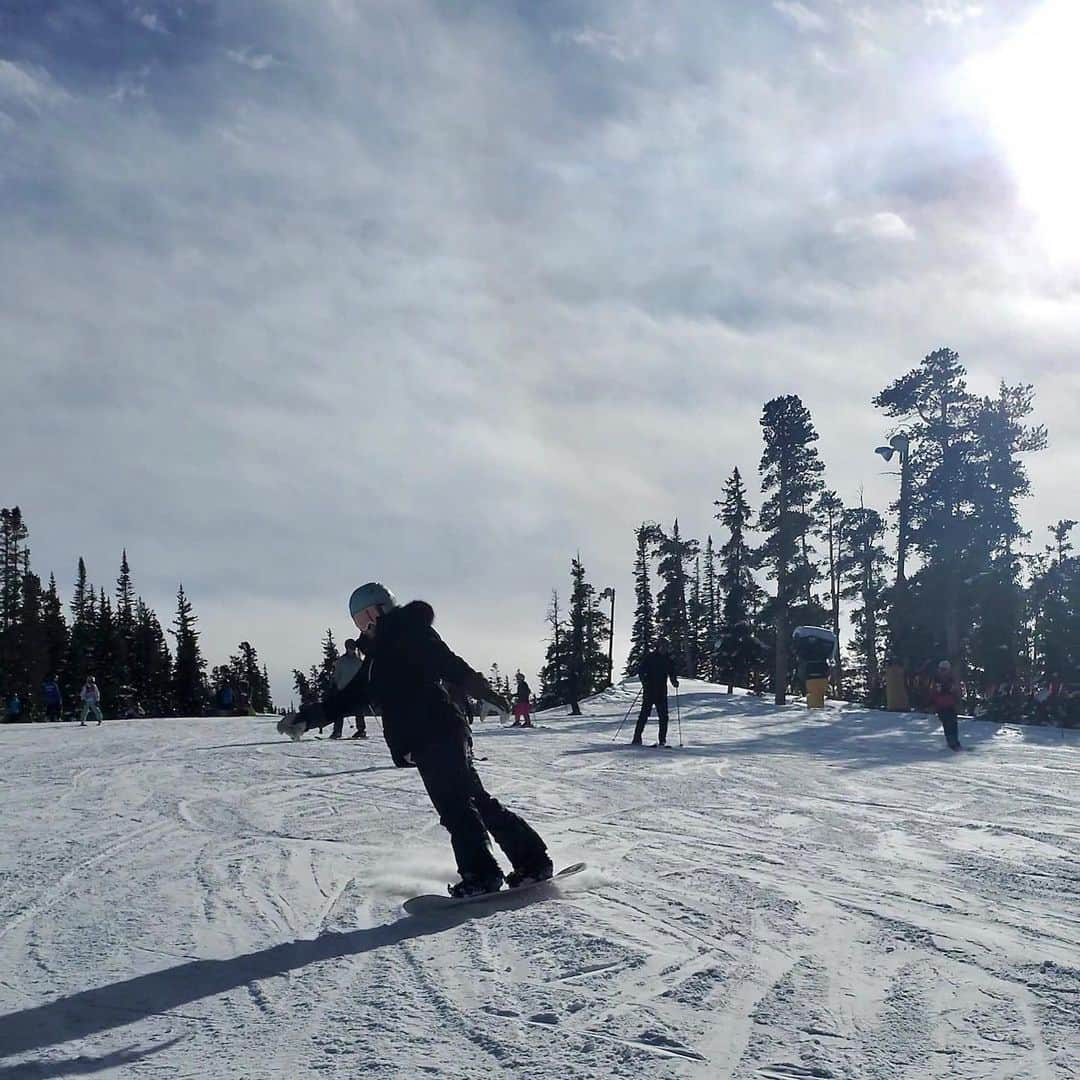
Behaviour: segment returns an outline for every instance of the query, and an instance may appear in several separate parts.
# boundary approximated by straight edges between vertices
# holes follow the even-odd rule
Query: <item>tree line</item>
[[[883,509],[845,501],[827,486],[812,415],[796,394],[766,401],[760,419],[763,447],[758,466],[763,503],[754,514],[740,468],[733,468],[713,509],[721,534],[701,541],[682,535],[677,518],[669,529],[647,520],[635,530],[635,606],[626,674],[635,674],[642,655],[664,638],[686,676],[771,691],[782,705],[792,684],[791,633],[798,624],[830,627],[845,646],[832,675],[834,696],[874,705],[883,704],[885,666],[902,666],[910,684],[943,658],[960,670],[971,699],[991,700],[1028,693],[1036,683],[1080,690],[1080,562],[1069,539],[1077,521],[1065,518],[1048,526],[1050,543],[1036,544],[1020,522],[1020,504],[1032,490],[1023,458],[1046,447],[1046,428],[1030,424],[1034,388],[1001,382],[995,395],[974,394],[956,352],[942,347],[879,392],[872,402],[893,425],[893,445],[878,449],[888,461],[898,446],[902,477],[897,501]],[[578,557],[572,563],[570,605],[564,613],[555,594],[547,616],[551,632],[541,684],[547,703],[575,702],[607,685],[607,670],[595,646],[607,627]],[[849,615],[851,635],[842,635],[841,611]]]
[[[0,699],[6,707],[16,695],[22,705],[22,719],[38,719],[43,713],[42,684],[55,677],[69,709],[88,675],[96,677],[106,715],[198,715],[213,709],[246,708],[259,713],[272,710],[268,673],[250,642],[243,641],[227,662],[213,667],[208,677],[199,641],[198,619],[181,583],[178,588],[176,614],[166,631],[154,611],[136,594],[126,550],[122,552],[118,576],[111,595],[90,583],[84,559],[79,557],[70,603],[66,614],[53,573],[45,586],[31,567],[28,527],[18,506],[0,509]]]

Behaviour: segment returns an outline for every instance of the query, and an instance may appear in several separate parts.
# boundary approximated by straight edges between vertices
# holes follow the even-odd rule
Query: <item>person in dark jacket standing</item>
[[[461,881],[447,887],[452,897],[463,897],[497,891],[505,884],[513,887],[550,878],[554,869],[543,840],[522,818],[508,810],[486,791],[467,752],[467,720],[446,694],[445,682],[464,688],[472,696],[488,700],[505,712],[509,706],[484,679],[448,648],[433,627],[434,610],[421,600],[399,607],[390,591],[376,582],[356,588],[350,599],[350,614],[362,636],[365,659],[360,671],[339,693],[282,718],[277,729],[295,739],[308,729],[374,704],[381,708],[383,734],[395,762],[415,766],[450,838]],[[490,848],[489,833],[509,859],[513,868],[505,877]]]
[[[58,682],[55,675],[43,683],[43,692],[46,721],[51,722],[61,721],[62,716],[63,696]]]
[[[653,707],[657,709],[659,725],[658,746],[667,746],[667,731],[669,719],[667,685],[669,679],[673,688],[678,688],[679,684],[674,663],[665,642],[659,642],[657,646],[642,657],[638,669],[638,673],[642,686],[642,704],[631,745],[641,745],[644,728]]]
[[[948,747],[955,752],[963,749],[959,741],[958,732],[958,719],[959,689],[949,660],[942,660],[939,664],[931,697],[931,701],[941,723]]]

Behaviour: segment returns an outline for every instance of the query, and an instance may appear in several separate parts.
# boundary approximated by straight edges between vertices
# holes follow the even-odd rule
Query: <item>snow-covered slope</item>
[[[263,1077],[730,1077],[762,1078],[1067,1077],[1080,1075],[1080,745],[1076,733],[963,724],[969,754],[946,752],[934,719],[836,708],[816,714],[684,682],[681,700],[683,750],[635,750],[610,740],[637,687],[621,687],[589,703],[581,720],[544,715],[537,731],[478,725],[476,741],[487,786],[539,827],[559,864],[585,858],[593,867],[558,893],[498,908],[468,905],[436,918],[410,918],[401,901],[454,879],[449,847],[413,771],[393,769],[383,742],[284,741],[268,720],[195,720],[1,728],[0,1076]]]

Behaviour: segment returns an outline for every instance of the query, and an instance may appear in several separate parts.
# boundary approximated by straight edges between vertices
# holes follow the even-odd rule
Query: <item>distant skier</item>
[[[45,714],[47,723],[60,721],[62,717],[63,695],[55,675],[45,681],[43,685],[43,694],[45,706]]]
[[[22,703],[19,697],[18,693],[14,693],[7,703],[6,711],[7,713],[7,721],[11,723],[16,723],[21,721],[22,707]]]
[[[631,745],[641,745],[644,728],[653,707],[657,709],[659,728],[658,746],[666,746],[669,717],[667,689],[668,680],[676,690],[679,685],[674,663],[666,642],[660,641],[655,648],[644,655],[639,663],[638,672],[642,686],[642,704]]]
[[[425,601],[414,601],[400,608],[387,588],[374,582],[357,588],[350,598],[350,613],[364,640],[366,657],[361,671],[341,692],[284,717],[278,724],[278,730],[296,740],[308,728],[373,704],[380,705],[384,736],[395,762],[415,765],[442,823],[449,833],[461,881],[448,887],[451,896],[462,897],[497,891],[505,883],[512,887],[551,878],[553,869],[543,839],[522,819],[505,808],[486,791],[467,753],[467,724],[460,710],[449,701],[443,681],[464,687],[472,696],[491,701],[504,711],[510,707],[482,677],[447,647],[433,627],[434,611]],[[510,860],[514,868],[505,878],[489,847],[489,832]]]
[[[959,690],[950,662],[943,659],[939,664],[931,697],[931,703],[937,714],[942,726],[948,747],[954,751],[963,749],[959,741],[958,732],[958,720]]]
[[[364,662],[358,653],[358,642],[351,638],[344,641],[345,653],[335,661],[332,676],[334,690],[340,694],[360,671]],[[353,738],[367,738],[365,713],[361,708],[355,716],[356,728]],[[345,713],[334,719],[331,739],[341,739]]]
[[[95,716],[99,727],[103,719],[100,707],[100,691],[93,676],[89,674],[80,692],[80,697],[83,703],[80,722],[81,726],[86,726],[86,720],[89,714]]]
[[[531,689],[525,679],[523,674],[519,670],[516,674],[516,686],[513,707],[514,722],[513,727],[533,727],[530,710]]]

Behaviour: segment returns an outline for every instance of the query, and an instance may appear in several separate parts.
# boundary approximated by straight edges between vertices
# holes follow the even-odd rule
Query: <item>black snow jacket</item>
[[[495,696],[486,680],[449,649],[433,627],[434,611],[425,601],[415,601],[385,613],[376,624],[374,636],[364,642],[367,657],[359,673],[339,692],[323,702],[329,719],[355,714],[360,708],[380,707],[385,740],[396,764],[443,733],[454,732],[466,739],[466,719],[444,689],[443,682],[452,683],[474,697],[490,700]]]
[[[666,694],[666,682],[670,679],[672,686],[678,687],[678,680],[673,659],[670,655],[656,651],[652,651],[645,654],[639,664],[638,674],[644,688],[652,694]]]

